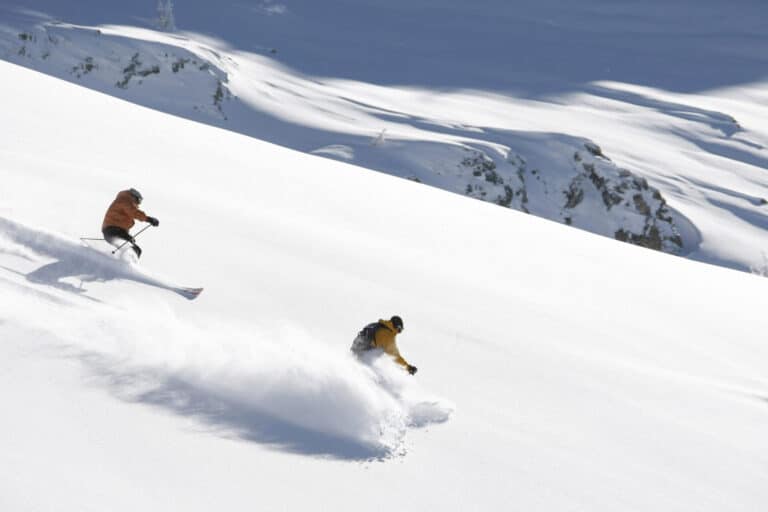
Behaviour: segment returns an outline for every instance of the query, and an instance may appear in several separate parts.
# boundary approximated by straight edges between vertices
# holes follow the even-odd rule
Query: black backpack
[[[351,349],[352,352],[358,354],[375,348],[375,333],[380,328],[387,328],[382,322],[375,322],[365,326],[358,334],[354,340]]]

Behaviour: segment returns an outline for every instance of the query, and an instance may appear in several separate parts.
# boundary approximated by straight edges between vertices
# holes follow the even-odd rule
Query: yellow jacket
[[[397,363],[407,368],[409,365],[399,352],[395,339],[397,334],[397,330],[389,320],[378,320],[384,327],[376,330],[374,338],[374,347],[382,349],[386,353],[394,357]]]

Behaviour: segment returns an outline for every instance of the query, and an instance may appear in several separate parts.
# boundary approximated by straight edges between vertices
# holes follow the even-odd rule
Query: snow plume
[[[173,318],[171,312],[163,311],[150,319],[142,311],[142,325],[116,332],[101,332],[89,339],[101,339],[99,345],[86,349],[84,360],[90,369],[124,399],[153,405],[195,418],[201,424],[223,435],[272,445],[277,448],[300,453],[355,458],[383,457],[400,451],[408,419],[407,406],[379,387],[369,373],[357,363],[319,343],[303,332],[287,327],[272,332],[241,328],[209,321],[195,325]],[[112,346],[106,351],[103,342],[108,336]]]
[[[390,361],[379,360],[371,367],[362,365],[349,356],[314,339],[306,332],[287,326],[272,331],[248,329],[208,320],[191,323],[177,318],[160,304],[143,304],[149,308],[127,313],[98,305],[89,327],[70,334],[70,343],[76,345],[86,366],[119,396],[129,401],[151,404],[195,419],[220,434],[272,445],[276,448],[300,453],[358,459],[383,457],[403,453],[403,441],[407,426],[421,426],[448,418],[451,409],[435,399],[421,400],[425,395],[408,375]],[[135,313],[141,322],[132,321]]]
[[[393,365],[391,359],[379,351],[373,351],[363,357],[363,361],[370,370],[370,376],[381,388],[385,390],[400,404],[405,408],[407,425],[411,427],[422,427],[432,423],[440,423],[448,420],[454,409],[454,405],[447,401],[429,393],[420,386],[417,380],[406,374],[400,367]]]
[[[182,317],[171,305],[172,294],[142,285],[140,296],[120,282],[125,280],[154,285],[137,277],[141,270],[51,234],[42,233],[6,220],[1,225],[5,234],[0,240],[0,254],[24,259],[29,273],[18,272],[16,287],[0,282],[14,319],[21,326],[49,332],[64,348],[66,354],[85,363],[90,381],[104,386],[123,400],[157,407],[194,420],[194,424],[223,436],[257,442],[291,452],[347,459],[383,458],[404,453],[404,438],[407,428],[447,420],[452,407],[424,393],[410,376],[386,357],[375,358],[363,365],[337,345],[332,347],[288,323],[273,327],[233,324],[217,317]],[[78,252],[91,259],[102,257],[101,266],[90,265],[94,281],[117,280],[108,286],[121,288],[119,303],[97,300],[71,285],[43,275],[38,267],[51,269],[64,260],[64,266],[79,275]]]

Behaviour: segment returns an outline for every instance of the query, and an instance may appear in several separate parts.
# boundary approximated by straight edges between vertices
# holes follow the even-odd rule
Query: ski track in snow
[[[565,187],[537,172],[609,166],[636,174],[668,199],[690,259],[768,275],[766,205],[765,48],[761,1],[735,9],[715,0],[689,1],[659,10],[637,2],[468,2],[344,2],[292,1],[282,16],[250,16],[242,3],[179,2],[180,33],[147,31],[152,4],[26,0],[0,8],[0,53],[6,134],[0,141],[0,381],[5,414],[1,420],[0,510],[251,510],[359,510],[360,506],[384,510],[756,511],[766,501],[768,397],[764,279],[632,247],[442,191],[364,171],[371,168],[466,195],[493,197],[524,177],[526,196],[563,200]],[[113,192],[129,185],[141,188],[163,231],[150,230],[141,266],[113,259],[99,241],[85,249],[75,237],[96,224]],[[346,350],[356,327],[384,312],[404,314],[409,329],[400,348],[423,371],[413,379],[386,358],[372,352],[361,365]],[[584,208],[593,182],[587,175],[570,196]],[[207,287],[193,303],[178,295],[177,284]],[[593,214],[568,217],[580,228]],[[591,140],[601,145],[605,157],[590,152]]]
[[[22,264],[16,267],[38,267],[27,272],[3,265],[2,269],[27,279],[21,294],[0,281],[5,299],[13,298],[17,314],[12,321],[21,325],[39,325],[34,316],[48,319],[40,327],[60,341],[56,349],[82,362],[89,375],[122,400],[153,406],[196,420],[204,429],[223,436],[249,440],[291,452],[345,459],[379,459],[404,454],[406,429],[446,421],[454,408],[448,401],[432,396],[386,357],[374,355],[361,364],[350,355],[340,354],[302,330],[286,325],[257,332],[212,318],[179,319],[160,294],[143,293],[142,300],[129,299],[118,308],[90,293],[85,283],[104,281],[133,281],[154,287],[174,289],[161,280],[149,277],[136,267],[61,237],[0,218],[0,253]],[[74,327],[67,310],[80,318]],[[72,283],[70,278],[81,279],[80,287]]]

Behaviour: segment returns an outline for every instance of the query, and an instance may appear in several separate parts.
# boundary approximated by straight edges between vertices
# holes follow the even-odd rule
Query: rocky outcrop
[[[554,168],[532,167],[524,156],[511,150],[505,161],[497,162],[482,149],[464,148],[465,154],[458,165],[461,174],[467,182],[464,191],[466,195],[557,221],[643,247],[676,254],[682,251],[684,243],[675,224],[675,214],[668,207],[659,190],[650,186],[647,180],[615,165],[603,152],[598,145],[590,141],[583,141],[570,152],[570,162],[566,165],[562,158]]]
[[[674,220],[665,200],[658,189],[650,187],[646,179],[635,175],[628,170],[616,167],[595,144],[589,143],[584,145],[589,157],[580,151],[575,152],[573,157],[578,174],[572,180],[568,190],[565,194],[566,201],[563,207],[563,212],[575,212],[579,207],[581,201],[575,204],[570,199],[575,196],[584,197],[589,193],[584,187],[593,187],[603,204],[589,210],[593,216],[596,210],[602,215],[609,217],[614,216],[621,221],[612,235],[618,240],[653,249],[673,253],[679,253],[683,247],[683,241],[675,225]]]
[[[220,57],[211,51],[212,58],[196,54],[184,48],[160,43],[147,43],[112,35],[105,31],[51,23],[20,32],[13,37],[0,33],[0,57],[27,67],[44,68],[47,73],[111,94],[129,99],[140,97],[155,97],[160,101],[171,102],[185,111],[176,113],[188,115],[190,110],[201,115],[201,120],[212,117],[219,120],[226,120],[225,107],[227,101],[233,97],[228,86],[228,75],[215,60]],[[139,92],[132,89],[140,87],[145,90]]]
[[[160,66],[156,65],[144,66],[140,59],[140,55],[137,51],[131,58],[128,66],[123,69],[121,79],[116,84],[117,87],[125,89],[132,78],[136,76],[141,77],[146,77],[153,74],[160,74]],[[92,63],[93,57],[87,57]]]

